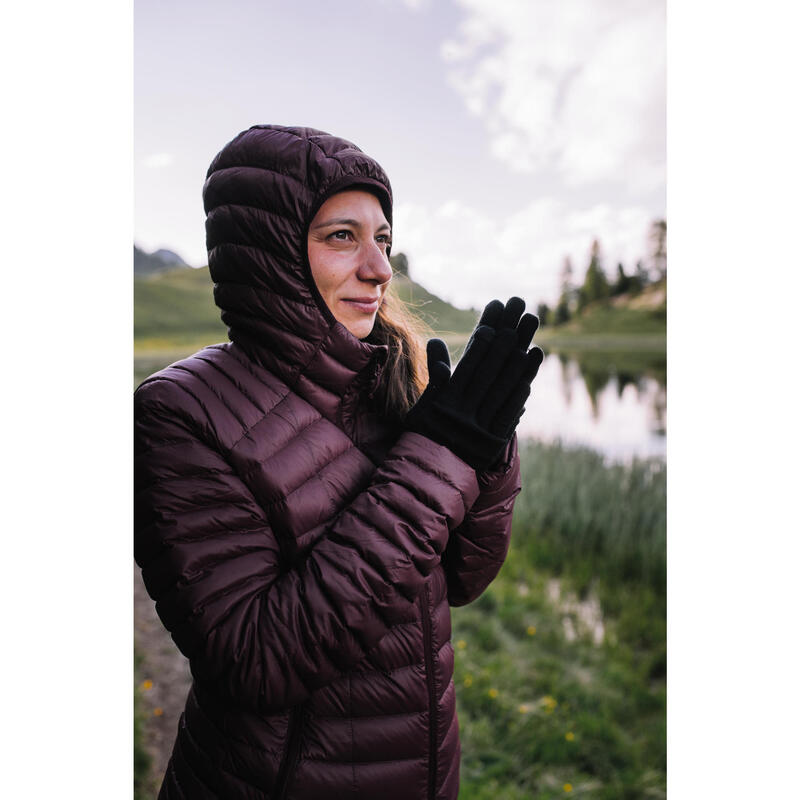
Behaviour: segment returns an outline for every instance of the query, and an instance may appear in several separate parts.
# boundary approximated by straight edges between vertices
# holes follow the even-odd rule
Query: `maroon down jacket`
[[[192,666],[193,681],[159,798],[259,798],[419,800],[457,798],[460,750],[455,705],[449,605],[467,604],[481,593],[498,572],[507,552],[512,508],[520,483],[515,439],[497,471],[478,474],[447,449],[418,434],[404,432],[373,410],[371,400],[386,356],[385,347],[358,340],[333,319],[313,286],[305,254],[306,228],[323,199],[344,187],[362,185],[376,192],[391,215],[391,186],[380,167],[351,143],[311,129],[257,126],[237,136],[213,160],[204,189],[210,273],[232,342],[209,347],[145,380],[135,394],[135,557],[161,619]]]

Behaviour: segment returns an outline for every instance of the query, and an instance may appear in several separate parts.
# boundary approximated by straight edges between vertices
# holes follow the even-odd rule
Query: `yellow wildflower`
[[[527,704],[523,703],[524,704],[520,704],[518,708],[519,712],[524,714],[529,712],[531,707]]]
[[[158,707],[154,708],[153,713],[156,716],[162,716],[164,712],[162,708],[161,707]]]
[[[498,697],[499,693],[497,689],[495,688],[490,688],[488,692],[489,697],[494,699]]]
[[[466,646],[466,641],[462,639],[457,642],[457,647],[459,650],[463,650]]]
[[[574,741],[575,737],[573,732],[570,731],[565,734],[565,739],[568,741]]]
[[[466,675],[463,682],[465,687],[469,687],[473,684],[473,679],[471,675]]]
[[[153,688],[153,682],[149,679],[147,679],[143,681],[142,685],[141,685],[143,690],[147,691]]]
[[[554,698],[550,696],[545,696],[542,701],[545,708],[546,713],[552,713],[558,704]]]
[[[532,625],[531,625],[527,627],[527,634],[530,636],[534,636],[536,633],[536,627]]]
[[[563,788],[564,792],[568,793],[572,792],[573,788],[571,784],[566,782],[563,786]]]

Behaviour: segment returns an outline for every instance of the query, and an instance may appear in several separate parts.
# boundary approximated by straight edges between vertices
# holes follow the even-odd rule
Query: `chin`
[[[375,316],[368,319],[361,319],[356,321],[345,323],[345,326],[352,335],[359,339],[364,339],[370,334],[374,326],[375,320]]]

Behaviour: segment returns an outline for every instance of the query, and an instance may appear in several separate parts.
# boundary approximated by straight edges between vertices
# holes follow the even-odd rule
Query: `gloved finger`
[[[503,310],[500,325],[501,328],[508,328],[515,329],[525,308],[525,302],[520,298],[515,296],[510,298]]]
[[[427,341],[426,348],[427,359],[429,365],[435,362],[443,362],[449,370],[450,364],[449,350],[446,344],[442,339],[436,338],[432,338]]]
[[[501,403],[516,383],[516,379],[504,390],[503,385],[503,378],[508,370],[509,360],[513,361],[515,357],[524,356],[517,348],[517,335],[515,330],[508,328],[501,328],[495,335],[490,344],[479,368],[475,370],[465,392],[465,406],[468,412],[477,414],[488,400],[501,393],[500,401]]]
[[[525,356],[522,363],[521,375],[518,382],[504,403],[494,415],[494,419],[488,424],[490,431],[496,436],[510,436],[518,423],[524,408],[524,404],[531,392],[531,384],[537,373],[544,357],[544,352],[536,345]]]
[[[483,325],[488,326],[493,328],[497,328],[503,314],[504,306],[500,300],[495,299],[489,302],[484,309],[476,328]]]
[[[450,363],[449,352],[446,343],[442,340],[437,338],[433,338],[427,341],[426,349],[429,378],[429,386],[436,388],[447,384],[450,378]]]
[[[476,418],[479,425],[491,430],[492,423],[500,408],[502,408],[512,393],[522,380],[528,368],[528,361],[527,354],[516,348],[516,337],[515,334],[512,338],[513,344],[512,351],[506,360],[502,369],[495,377],[480,406],[476,413]]]
[[[527,351],[539,325],[539,321],[538,317],[529,313],[525,313],[522,317],[517,327],[518,345],[523,351]]]
[[[530,394],[530,384],[524,381],[519,384],[495,417],[491,424],[490,431],[495,436],[506,438],[510,437],[519,421],[524,410],[524,404]]]
[[[482,325],[476,329],[461,358],[453,371],[450,385],[453,390],[463,396],[477,371],[483,368],[486,355],[496,334],[494,328]]]
[[[544,358],[544,353],[540,347],[534,345],[528,352],[526,356],[527,365],[522,377],[525,380],[530,384],[536,376]]]

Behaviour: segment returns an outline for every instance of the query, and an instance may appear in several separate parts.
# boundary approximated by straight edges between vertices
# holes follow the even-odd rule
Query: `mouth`
[[[341,301],[354,310],[367,314],[376,313],[380,305],[380,298],[368,297],[356,297],[354,298],[343,298]]]

